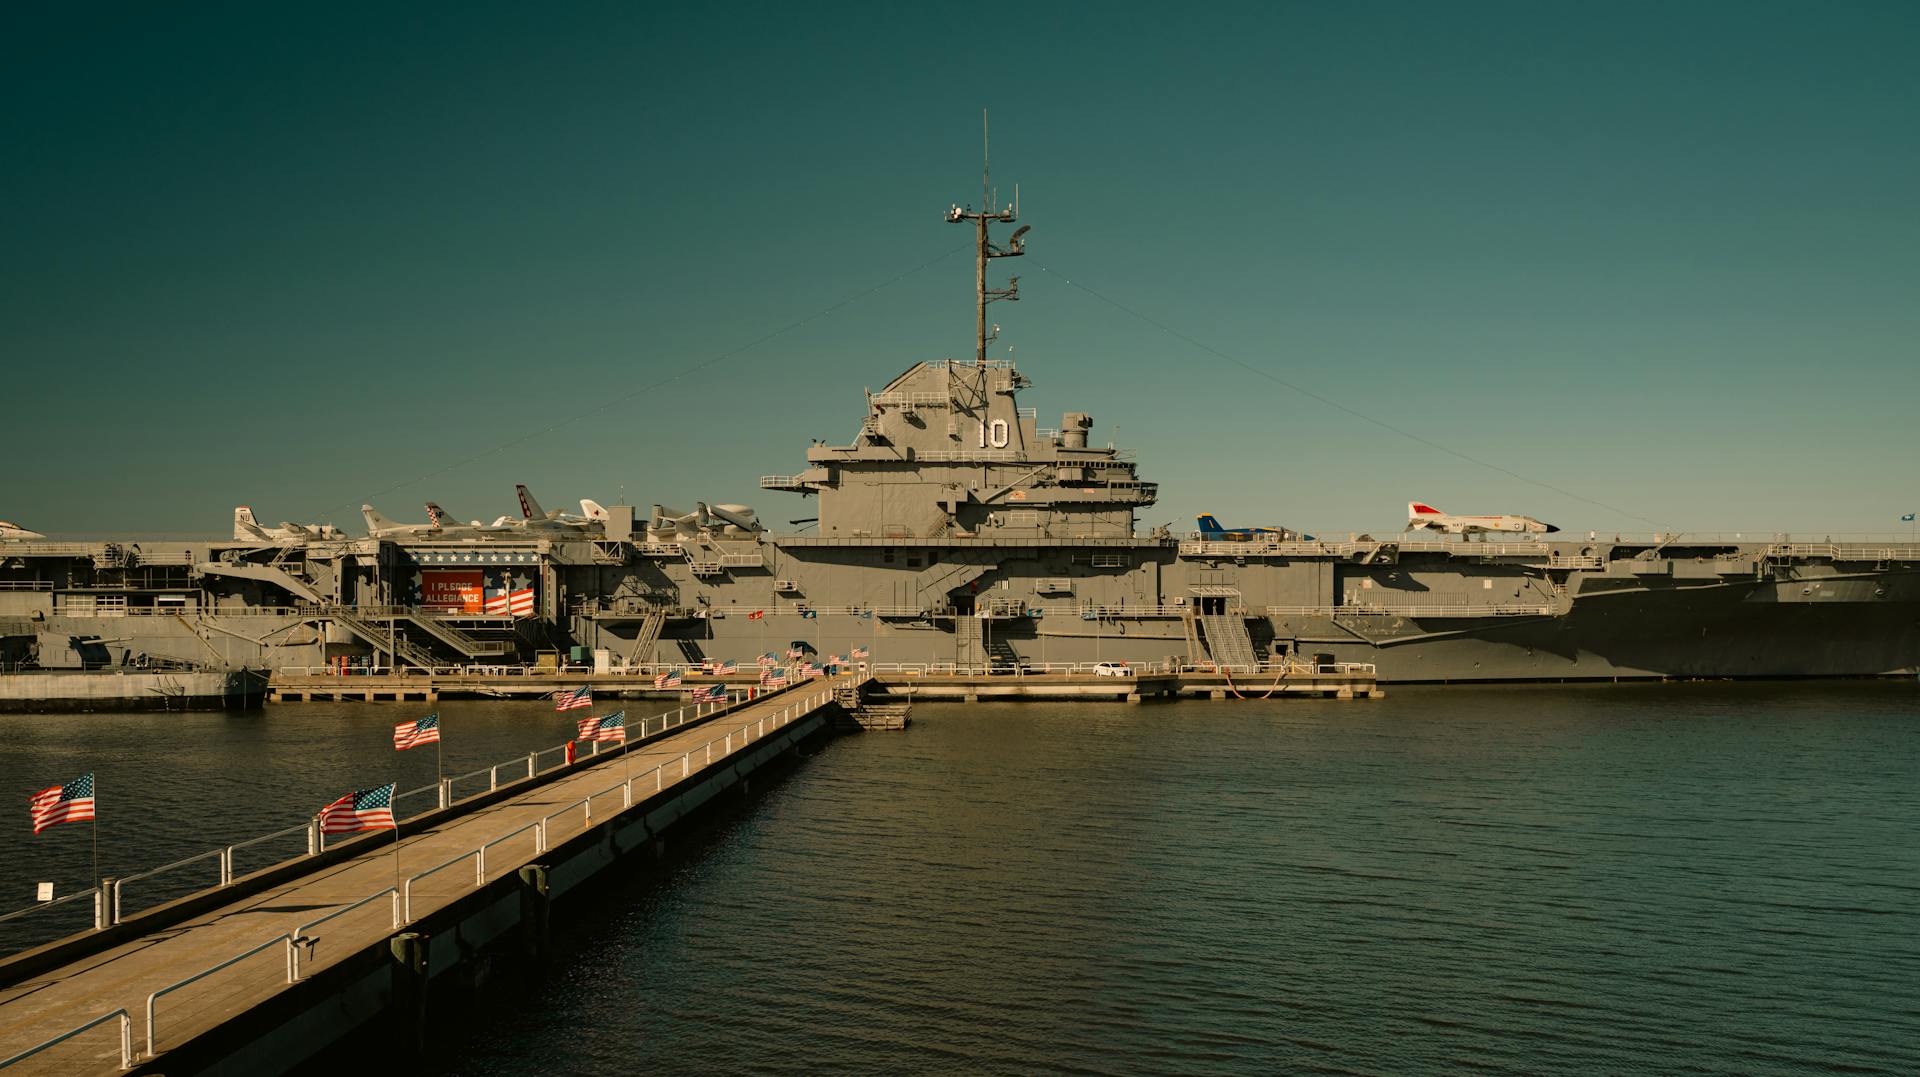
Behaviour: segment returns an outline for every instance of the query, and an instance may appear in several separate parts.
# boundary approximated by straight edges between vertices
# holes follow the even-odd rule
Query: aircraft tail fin
[[[1443,515],[1442,511],[1425,503],[1417,502],[1408,502],[1408,513],[1410,518],[1425,516],[1438,516]]]
[[[530,492],[527,486],[523,484],[517,484],[516,489],[523,518],[531,520],[546,518],[546,514]]]
[[[584,516],[590,520],[605,522],[610,519],[610,513],[598,503],[590,499],[581,499],[580,504]]]
[[[259,539],[267,537],[264,530],[260,528],[250,507],[246,506],[239,506],[234,509],[233,525],[233,539],[240,540]]]
[[[445,527],[454,521],[436,502],[428,501],[425,506],[429,522],[436,527]]]
[[[1202,535],[1212,535],[1222,533],[1224,529],[1212,514],[1200,514],[1197,518],[1198,528]]]
[[[386,517],[370,504],[362,504],[361,513],[370,533],[392,530],[402,526],[396,522]]]

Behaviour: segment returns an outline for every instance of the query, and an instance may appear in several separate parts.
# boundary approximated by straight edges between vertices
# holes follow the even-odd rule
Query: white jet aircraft
[[[24,540],[45,538],[43,534],[23,528],[10,522],[0,521],[0,540]]]
[[[259,524],[249,506],[239,506],[234,509],[233,526],[233,539],[243,541],[286,541],[339,540],[347,538],[344,532],[329,524],[300,525],[283,521],[276,527],[266,527]]]
[[[1463,516],[1447,514],[1436,508],[1420,502],[1409,502],[1408,507],[1408,531],[1427,529],[1464,536],[1497,532],[1502,533],[1540,534],[1559,532],[1559,528],[1525,515]]]

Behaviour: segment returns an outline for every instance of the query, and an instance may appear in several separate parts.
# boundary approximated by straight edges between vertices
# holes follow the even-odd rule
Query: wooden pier
[[[675,723],[658,721],[659,735],[543,769],[530,756],[523,776],[402,822],[401,829],[371,832],[103,927],[0,960],[0,1064],[21,1073],[200,1072],[269,1073],[291,1068],[372,1020],[391,1016],[390,1029],[423,1022],[430,985],[495,945],[528,952],[543,950],[552,901],[626,855],[659,850],[668,827],[826,727],[843,712],[835,697],[859,699],[867,679],[848,676],[800,685]]]

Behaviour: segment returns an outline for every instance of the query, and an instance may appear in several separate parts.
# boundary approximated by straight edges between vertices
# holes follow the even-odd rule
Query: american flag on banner
[[[768,652],[759,656],[756,660],[757,664],[764,668],[776,665],[779,657],[773,652]]]
[[[351,833],[361,831],[396,828],[392,807],[397,784],[390,784],[373,789],[353,791],[323,808],[319,817],[321,832],[325,834]]]
[[[591,707],[593,702],[591,687],[584,685],[576,689],[556,695],[556,711]]]
[[[786,652],[786,657],[790,659],[800,659],[804,657],[805,653],[804,649],[796,647],[790,647]]]
[[[870,658],[870,652],[868,648],[864,647],[853,647],[850,652],[851,658],[855,660],[863,660]]]
[[[38,834],[46,828],[62,823],[95,820],[95,776],[90,772],[73,781],[44,790],[30,797],[30,812],[34,833]]]
[[[396,725],[394,732],[394,743],[396,750],[406,750],[416,746],[440,741],[440,728],[438,714],[433,714],[417,720]]]
[[[845,660],[842,656],[836,654],[828,658],[826,664],[830,666],[839,666],[847,664]]]
[[[726,687],[721,685],[695,687],[692,692],[691,701],[696,703],[719,702],[726,698]]]
[[[788,670],[783,667],[775,667],[763,671],[760,677],[760,685],[768,687],[777,687],[785,684],[788,677]]]
[[[666,672],[657,675],[654,681],[654,688],[661,689],[679,687],[683,681],[683,673],[677,669],[672,671]]]
[[[578,740],[591,741],[620,742],[625,740],[624,709],[604,716],[583,718],[578,721]]]
[[[824,671],[821,667],[809,662],[801,664],[798,671],[800,676],[810,678],[824,676]]]
[[[719,662],[714,665],[712,672],[717,675],[731,675],[737,673],[738,667],[736,662],[729,660],[730,661]]]

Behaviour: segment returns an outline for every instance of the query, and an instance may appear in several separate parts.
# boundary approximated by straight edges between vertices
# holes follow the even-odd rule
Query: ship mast
[[[1018,216],[1018,189],[1016,185],[1012,206],[1000,207],[990,183],[990,162],[987,114],[983,109],[983,141],[982,208],[976,212],[972,207],[951,206],[946,216],[948,223],[973,222],[976,232],[976,361],[984,363],[989,339],[986,306],[996,300],[1018,300],[1018,276],[1011,277],[1005,289],[989,290],[987,280],[987,266],[990,259],[1024,255],[1023,238],[1030,226],[1022,226],[1011,235],[1005,248],[992,245],[989,233],[989,222],[1012,223]]]

